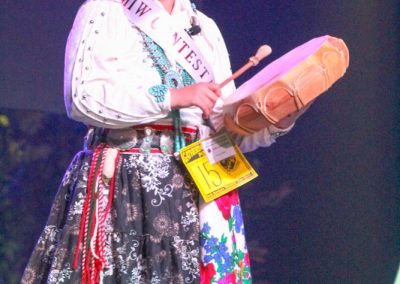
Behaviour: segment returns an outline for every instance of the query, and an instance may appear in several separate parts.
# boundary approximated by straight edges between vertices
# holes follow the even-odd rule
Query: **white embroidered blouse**
[[[106,0],[102,1],[88,0],[79,10],[67,42],[65,60],[64,89],[64,96],[67,112],[69,117],[89,125],[107,128],[122,128],[135,125],[152,123],[163,124],[173,124],[169,115],[171,110],[170,101],[170,94],[167,90],[163,101],[157,101],[149,91],[151,87],[162,84],[160,76],[154,67],[139,30],[130,23],[125,15],[123,6],[119,0]],[[194,41],[210,64],[214,72],[215,82],[221,82],[231,75],[229,56],[224,42],[219,30],[213,20],[198,12],[198,16],[202,30],[200,34],[193,37]],[[272,126],[249,136],[234,138],[244,152],[271,145],[279,134],[288,130],[278,129]],[[190,27],[190,17],[194,15],[188,0],[177,0],[171,15],[183,29]],[[201,109],[195,107],[180,109],[182,125],[198,126],[203,124]],[[223,100],[218,100],[210,119],[215,128],[223,127]],[[228,96],[234,92],[235,87],[232,82],[222,89],[223,97]]]

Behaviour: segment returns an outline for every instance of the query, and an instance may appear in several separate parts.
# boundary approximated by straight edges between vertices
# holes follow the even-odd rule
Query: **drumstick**
[[[270,46],[266,45],[262,45],[257,51],[257,53],[253,56],[249,58],[249,62],[243,66],[238,70],[235,73],[220,84],[220,88],[222,88],[230,82],[235,79],[242,75],[245,72],[252,67],[256,66],[259,62],[270,54],[271,54],[272,50]]]

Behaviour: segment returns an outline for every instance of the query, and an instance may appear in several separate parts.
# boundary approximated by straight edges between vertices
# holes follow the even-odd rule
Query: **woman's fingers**
[[[213,91],[213,93],[217,95],[218,97],[221,96],[221,89],[219,84],[213,83],[208,83],[208,85],[209,89]]]
[[[202,110],[203,114],[203,118],[206,119],[208,118],[210,113],[211,113],[212,109],[213,109],[214,103],[213,103],[209,101],[204,100],[204,101],[198,104],[198,107]]]
[[[221,91],[219,85],[214,83],[199,83],[182,88],[170,90],[171,94],[171,106],[173,109],[177,108],[181,108],[195,106],[199,107],[203,112],[203,117],[207,117],[211,111],[220,95],[221,95]]]
[[[221,93],[220,94],[220,89],[218,85],[210,83],[211,84],[206,85],[198,97],[196,97],[197,100],[195,104],[202,109],[203,113],[203,118],[206,119],[208,118],[215,104]]]

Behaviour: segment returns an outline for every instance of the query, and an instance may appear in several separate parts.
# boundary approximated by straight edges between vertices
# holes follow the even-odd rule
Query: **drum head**
[[[314,53],[322,46],[329,36],[325,35],[311,40],[297,47],[271,63],[265,67],[250,79],[243,84],[230,96],[224,99],[224,104],[229,105],[237,102],[249,96],[264,85],[272,83],[288,72],[293,68],[305,60]]]

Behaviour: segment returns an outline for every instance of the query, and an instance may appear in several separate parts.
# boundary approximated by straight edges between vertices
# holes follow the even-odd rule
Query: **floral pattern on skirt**
[[[179,163],[171,155],[155,154],[123,154],[119,162],[112,208],[106,223],[106,256],[108,267],[102,272],[102,283],[199,283],[200,269],[198,195],[193,183]],[[81,283],[81,270],[72,268],[75,249],[78,238],[80,222],[86,190],[91,155],[81,151],[73,160],[64,177],[59,191],[54,201],[48,221],[38,241],[23,275],[22,283]]]
[[[121,155],[116,171],[116,181],[112,208],[106,222],[106,254],[107,266],[102,272],[101,283],[250,283],[251,279],[248,253],[245,242],[243,223],[237,190],[206,204],[202,201],[195,186],[181,164],[172,155],[130,153]],[[77,154],[67,170],[53,204],[48,221],[38,241],[23,275],[22,283],[80,283],[82,272],[79,266],[75,271],[72,266],[80,227],[80,222],[85,198],[92,153],[82,152]]]
[[[249,256],[245,241],[244,228],[242,214],[237,190],[234,190],[209,203],[201,203],[200,210],[200,215],[201,233],[200,237],[201,253],[201,284],[217,283],[219,284],[240,283],[251,283],[251,278]]]

